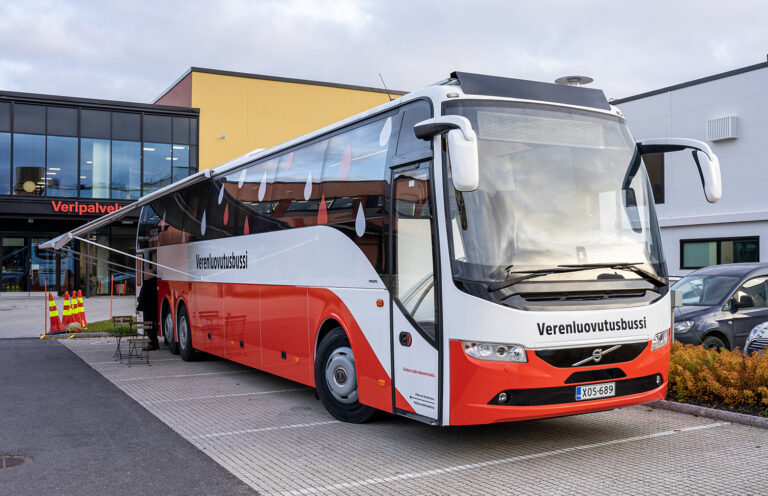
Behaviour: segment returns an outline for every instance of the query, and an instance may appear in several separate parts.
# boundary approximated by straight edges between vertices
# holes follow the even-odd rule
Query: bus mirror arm
[[[478,140],[469,120],[462,116],[449,115],[451,116],[440,116],[419,122],[414,125],[414,133],[419,139],[428,140],[439,134],[445,134],[450,160],[453,184],[457,191],[468,192],[476,190],[479,184]]]
[[[663,138],[659,139],[647,139],[636,143],[641,154],[665,153],[690,149],[699,173],[706,199],[711,203],[717,202],[722,197],[722,182],[719,161],[717,156],[706,143],[697,140],[682,138]]]

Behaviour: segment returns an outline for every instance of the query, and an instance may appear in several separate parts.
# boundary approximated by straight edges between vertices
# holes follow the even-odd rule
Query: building
[[[649,160],[647,164],[652,181],[666,258],[671,275],[684,275],[696,268],[723,263],[768,261],[768,194],[768,168],[764,162],[768,152],[768,69],[768,61],[758,64],[613,101],[625,114],[636,139],[670,136],[696,139],[707,142],[720,159],[723,185],[723,197],[717,204],[709,204],[702,193],[699,175],[689,153],[679,152]]]
[[[159,104],[200,108],[200,169],[207,169],[256,149],[266,148],[308,133],[386,102],[403,94],[405,92],[341,84],[192,67],[154,101]]]
[[[9,92],[0,92],[0,254],[2,258],[0,292],[22,293],[42,291],[46,288],[55,291],[82,289],[89,294],[108,294],[113,276],[120,292],[133,291],[132,260],[116,253],[102,253],[86,243],[74,242],[71,248],[74,252],[83,251],[84,255],[56,254],[37,250],[38,244],[89,220],[121,207],[145,194],[197,171],[198,109]],[[136,218],[95,233],[92,237],[121,250],[132,251],[134,247]],[[97,256],[121,265],[111,267]]]
[[[46,289],[60,292],[81,289],[88,295],[109,294],[112,283],[117,293],[134,293],[134,264],[131,258],[82,241],[73,241],[68,253],[52,253],[38,250],[36,245],[193,173],[214,166],[258,148],[264,148],[302,135],[390,100],[387,91],[382,89],[197,68],[191,68],[152,104],[100,100],[0,91],[0,295],[34,293]],[[91,234],[91,240],[125,252],[135,251],[136,217]],[[404,92],[390,91],[393,98]]]

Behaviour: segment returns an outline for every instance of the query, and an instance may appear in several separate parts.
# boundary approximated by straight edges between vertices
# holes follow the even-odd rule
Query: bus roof
[[[41,249],[59,250],[72,240],[118,220],[159,198],[214,176],[227,173],[243,165],[273,154],[383,112],[417,99],[428,98],[436,105],[448,99],[471,98],[488,98],[541,103],[584,109],[617,115],[622,115],[609,104],[602,90],[462,72],[453,72],[450,78],[404,95],[391,101],[304,135],[266,149],[255,150],[210,169],[203,170],[142,197],[133,203],[92,221],[39,245]]]

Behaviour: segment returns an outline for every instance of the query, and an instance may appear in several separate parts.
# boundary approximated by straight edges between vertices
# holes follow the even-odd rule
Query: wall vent
[[[713,142],[733,139],[737,138],[737,116],[728,116],[715,119],[712,119],[707,122],[707,141],[713,141]]]

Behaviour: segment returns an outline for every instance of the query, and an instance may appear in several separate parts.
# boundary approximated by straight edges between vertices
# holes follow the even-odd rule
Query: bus
[[[692,155],[708,202],[721,197],[720,163],[707,144],[695,140],[664,138],[635,142],[620,110],[609,104],[601,90],[458,72],[447,79],[307,135],[200,172],[146,196],[134,204],[47,243],[54,248],[140,207],[137,235],[137,286],[148,272],[157,271],[159,335],[185,361],[202,351],[313,387],[328,412],[341,421],[364,423],[379,409],[436,425],[482,424],[588,413],[662,399],[666,393],[671,327],[671,296],[651,187],[642,155],[688,150]]]

